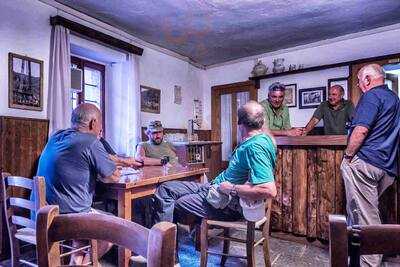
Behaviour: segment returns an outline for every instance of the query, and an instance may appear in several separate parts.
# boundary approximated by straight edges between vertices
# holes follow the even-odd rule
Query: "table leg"
[[[131,209],[132,205],[131,195],[130,192],[126,191],[119,191],[118,194],[118,217],[131,221],[132,219]],[[125,249],[121,247],[118,247],[118,266],[121,267],[128,267],[129,265],[130,258],[131,254],[130,250]]]

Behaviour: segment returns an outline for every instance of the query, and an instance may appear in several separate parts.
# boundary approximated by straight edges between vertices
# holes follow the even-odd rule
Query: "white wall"
[[[311,44],[309,48],[305,48],[288,52],[276,52],[269,54],[253,57],[262,59],[263,63],[269,67],[269,73],[273,67],[272,59],[281,57],[285,59],[285,66],[292,64],[303,64],[307,67],[336,63],[364,58],[396,53],[400,53],[399,38],[400,40],[400,29],[394,29],[386,31],[345,40],[325,42],[327,44],[315,45]],[[205,128],[210,129],[211,123],[211,86],[248,80],[251,71],[255,63],[253,59],[211,68],[206,70],[206,77],[203,90],[204,94],[205,112],[204,116],[205,120]],[[341,76],[346,76],[346,70],[344,69],[331,70],[295,75],[291,77],[286,76],[282,76],[275,79],[265,80],[261,83],[260,99],[265,98],[266,86],[273,81],[280,81],[286,83],[298,83],[298,89],[303,87],[326,85],[327,77],[333,78]],[[297,109],[291,109],[292,124],[296,126],[301,126],[314,111],[310,109],[299,113]],[[298,116],[297,121],[293,116]]]
[[[1,0],[0,7],[0,96],[0,115],[28,117],[35,118],[46,118],[48,76],[51,28],[49,21],[50,16],[57,15],[57,9],[41,2],[32,0]],[[140,59],[140,84],[161,89],[161,114],[142,113],[142,125],[147,125],[148,121],[154,119],[161,119],[165,127],[174,128],[186,128],[187,120],[193,118],[193,102],[195,98],[202,99],[202,91],[203,86],[201,76],[204,71],[194,67],[185,61],[149,48],[145,47],[143,55]],[[8,52],[25,55],[44,61],[44,108],[42,112],[13,109],[8,108]],[[101,45],[72,37],[72,42],[86,49],[80,51],[97,61],[106,63],[118,61],[122,54]],[[174,85],[181,85],[183,98],[181,106],[173,103],[173,93]],[[92,25],[86,21],[77,21],[101,31],[97,25]],[[60,11],[62,15],[72,20],[78,20],[74,16],[66,14]]]

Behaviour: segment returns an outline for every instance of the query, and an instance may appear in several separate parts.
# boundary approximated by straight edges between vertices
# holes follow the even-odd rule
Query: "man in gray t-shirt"
[[[52,135],[40,157],[37,175],[45,177],[46,185],[46,199],[49,204],[58,205],[61,213],[90,212],[94,193],[96,179],[98,178],[105,182],[119,180],[120,174],[115,163],[108,154],[99,140],[102,129],[102,118],[100,110],[95,106],[91,104],[82,104],[73,110],[71,118],[71,128],[59,131]],[[85,263],[84,255],[76,253],[71,256],[71,264],[75,264],[80,265]],[[111,246],[107,243],[103,242],[99,242],[99,249],[98,254],[100,258]],[[74,245],[80,244],[77,240]]]
[[[346,123],[351,121],[351,117],[354,110],[354,107],[350,100],[343,100],[344,90],[340,85],[333,85],[329,90],[328,96],[328,100],[321,103],[316,110],[304,130],[304,135],[308,134],[316,125],[323,118],[324,126],[324,135],[347,135],[346,127]]]

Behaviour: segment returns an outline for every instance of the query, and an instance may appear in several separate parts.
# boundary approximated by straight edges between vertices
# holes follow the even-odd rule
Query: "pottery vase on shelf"
[[[261,60],[258,60],[258,61],[253,68],[252,72],[250,73],[254,76],[259,76],[267,74],[268,66],[267,68],[265,64],[263,64]]]
[[[273,63],[274,65],[273,69],[273,73],[279,73],[284,71],[285,70],[285,66],[283,65],[284,59],[282,58],[276,58],[278,59],[274,59]]]

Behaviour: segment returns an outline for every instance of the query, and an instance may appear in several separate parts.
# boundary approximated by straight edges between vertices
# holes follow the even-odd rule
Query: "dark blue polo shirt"
[[[369,132],[357,154],[360,158],[370,164],[386,171],[393,176],[398,176],[398,155],[400,132],[400,104],[399,97],[385,85],[381,85],[371,89],[362,95],[355,110],[351,126],[351,133],[356,126],[363,126],[369,129]]]
[[[45,177],[46,185],[46,199],[49,204],[59,205],[60,213],[87,212],[90,211],[97,175],[104,177],[110,176],[116,169],[115,163],[110,159],[108,154],[100,141],[92,134],[79,132],[73,129],[67,129],[55,133],[49,140],[40,158],[37,175]]]

